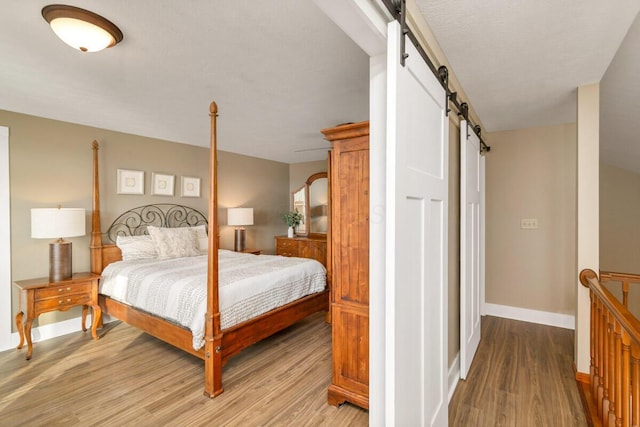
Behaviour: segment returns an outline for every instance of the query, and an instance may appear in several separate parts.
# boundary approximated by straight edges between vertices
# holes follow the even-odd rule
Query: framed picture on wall
[[[200,197],[200,178],[196,177],[181,176],[181,197]]]
[[[152,187],[151,193],[152,195],[173,196],[174,194],[174,175],[171,175],[152,172]]]
[[[144,171],[117,169],[117,194],[144,195]]]

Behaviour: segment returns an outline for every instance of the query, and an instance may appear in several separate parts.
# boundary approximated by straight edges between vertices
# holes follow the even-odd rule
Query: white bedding
[[[196,351],[204,345],[204,325],[206,311],[207,277],[207,255],[193,257],[166,259],[146,259],[114,262],[104,269],[100,283],[100,293],[117,300],[179,324],[190,329],[193,334],[193,346]],[[326,285],[326,271],[323,265],[315,260],[277,256],[246,254],[224,250],[219,250],[219,306],[221,314],[221,328],[225,329],[308,295],[322,291]]]

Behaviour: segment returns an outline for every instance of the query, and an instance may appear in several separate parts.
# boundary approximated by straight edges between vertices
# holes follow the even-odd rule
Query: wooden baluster
[[[622,389],[623,377],[622,373],[623,369],[622,352],[622,328],[619,322],[614,319],[612,332],[614,341],[614,375],[612,383],[612,395],[614,399],[610,408],[610,424],[612,421],[614,426],[621,426],[622,418]]]
[[[628,301],[629,283],[630,283],[628,279],[622,281],[622,282],[623,304],[625,308],[628,308]]]
[[[598,389],[602,381],[602,304],[594,294],[595,302],[595,309],[594,311],[596,320],[595,343],[595,347],[594,378],[591,384],[591,393],[595,401],[596,406],[600,406],[598,399]]]
[[[611,426],[615,426],[615,400],[616,370],[615,331],[615,325],[616,321],[613,312],[608,311],[608,349],[609,353],[608,362],[608,381],[607,388],[609,403],[609,413],[607,417],[607,425]]]
[[[598,303],[598,312],[599,322],[598,333],[599,337],[598,342],[598,381],[597,388],[594,395],[596,397],[597,413],[600,418],[602,418],[602,406],[604,391],[605,361],[605,341],[606,315],[603,304],[600,300]]]
[[[633,341],[631,344],[631,394],[632,398],[631,405],[631,425],[636,427],[640,426],[640,343]]]
[[[610,344],[610,313],[608,308],[603,305],[604,320],[605,324],[604,325],[603,362],[602,366],[603,374],[603,383],[602,414],[601,418],[603,426],[608,426],[609,399],[609,395],[611,375]]]
[[[631,379],[631,363],[630,344],[631,342],[630,337],[626,330],[622,329],[622,374],[621,397],[622,404],[621,425],[626,427],[630,425],[630,411],[631,395],[630,391]]]
[[[589,367],[589,376],[592,398],[595,399],[595,390],[598,379],[598,364],[597,360],[598,348],[598,299],[593,291],[589,291],[589,297],[591,300],[591,323],[589,351],[591,357]]]
[[[612,349],[613,347],[611,324],[611,314],[606,306],[604,311],[605,317],[604,355],[603,366],[603,392],[601,413],[601,417],[603,426],[608,426],[609,412],[611,397],[610,388],[613,375],[612,369],[613,365]]]

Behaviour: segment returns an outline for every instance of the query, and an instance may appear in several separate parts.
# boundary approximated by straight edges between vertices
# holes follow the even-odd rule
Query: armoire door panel
[[[368,304],[369,300],[368,284],[369,280],[368,270],[369,224],[368,208],[369,204],[369,190],[368,167],[369,159],[368,150],[339,152],[338,176],[341,217],[338,224],[334,220],[334,225],[339,231],[340,239],[338,263],[336,267],[341,273],[340,299]]]
[[[368,365],[369,353],[368,342],[369,320],[368,315],[361,314],[342,307],[334,307],[332,318],[336,325],[333,331],[333,340],[334,348],[340,349],[336,362],[338,363],[334,372],[334,384],[345,387],[361,393],[368,393],[368,384],[369,374]]]

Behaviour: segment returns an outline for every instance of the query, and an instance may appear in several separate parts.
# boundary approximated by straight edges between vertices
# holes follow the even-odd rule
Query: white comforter
[[[196,351],[204,345],[204,327],[207,304],[207,255],[194,257],[167,259],[150,259],[114,262],[104,269],[100,283],[100,292],[117,300],[179,324],[190,329],[193,334],[193,346]],[[221,314],[221,328],[225,329],[308,295],[322,291],[326,285],[326,269],[318,262],[310,259],[263,255],[258,256],[223,250],[219,250],[219,306]]]

